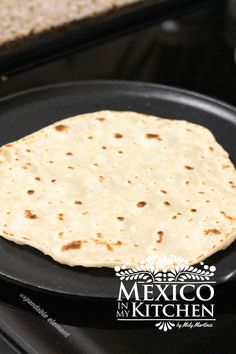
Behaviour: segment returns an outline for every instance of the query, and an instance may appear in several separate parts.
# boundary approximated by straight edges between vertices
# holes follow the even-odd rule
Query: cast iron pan
[[[223,146],[230,154],[231,159],[236,165],[236,109],[216,100],[193,93],[169,87],[142,83],[124,82],[91,82],[61,84],[24,92],[0,100],[0,145],[13,141],[37,130],[60,119],[74,115],[103,109],[124,110],[131,110],[168,118],[186,119],[192,122],[201,124],[209,128]],[[0,276],[21,286],[66,296],[107,299],[116,298],[118,293],[119,282],[112,269],[88,269],[81,267],[70,268],[56,263],[49,257],[27,246],[22,247],[0,238]],[[226,251],[218,253],[207,260],[207,264],[214,264],[217,268],[215,280],[218,287],[224,287],[236,277],[236,248],[234,243]]]

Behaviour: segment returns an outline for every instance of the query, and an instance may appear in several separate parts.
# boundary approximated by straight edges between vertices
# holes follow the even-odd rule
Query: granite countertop
[[[42,0],[1,0],[0,23],[0,45],[2,45],[28,36],[46,31],[48,31],[53,28],[57,28],[70,23],[80,21],[88,18],[95,17],[107,12],[114,11],[119,8],[139,2],[144,0],[59,0],[61,1],[54,0],[40,1]]]

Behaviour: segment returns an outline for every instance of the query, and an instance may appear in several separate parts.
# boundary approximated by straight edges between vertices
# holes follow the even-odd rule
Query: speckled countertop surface
[[[0,45],[28,36],[33,33],[40,33],[75,21],[79,21],[87,18],[100,15],[100,14],[115,10],[115,9],[145,0],[58,0],[8,0],[1,0],[0,21]]]

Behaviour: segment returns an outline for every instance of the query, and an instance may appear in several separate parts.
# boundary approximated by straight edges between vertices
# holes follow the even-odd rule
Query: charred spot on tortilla
[[[160,243],[161,243],[163,239],[164,236],[164,232],[162,231],[158,231],[157,233],[159,237],[159,239],[155,242]]]
[[[147,202],[143,201],[141,201],[137,203],[137,207],[140,208],[142,208],[146,206],[147,204]]]
[[[76,250],[80,249],[82,245],[82,241],[80,240],[75,240],[77,241],[73,241],[67,244],[62,247],[62,251],[65,251]]]
[[[74,203],[78,205],[82,205],[82,202],[78,200],[77,199]]]
[[[159,134],[155,134],[147,133],[146,136],[146,138],[151,139],[155,139],[161,141],[162,140]]]
[[[204,230],[205,235],[218,235],[222,233],[218,230],[216,229],[215,229],[207,229],[209,230]]]
[[[64,124],[58,124],[60,125],[56,125],[55,128],[58,132],[68,132],[69,128],[70,127]]]
[[[58,220],[60,221],[64,221],[64,214],[63,213],[59,213],[58,216]]]
[[[123,138],[123,135],[119,133],[116,133],[114,134],[115,138],[119,139]]]
[[[24,212],[25,218],[32,219],[38,219],[38,216],[35,214],[30,210],[25,210]]]
[[[35,193],[35,191],[33,190],[29,190],[28,189],[27,194],[31,195]]]

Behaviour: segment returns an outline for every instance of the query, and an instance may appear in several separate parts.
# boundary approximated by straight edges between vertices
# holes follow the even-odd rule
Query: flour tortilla
[[[71,266],[81,265],[87,267],[112,267],[123,264],[138,265],[140,261],[151,255],[165,256],[176,255],[184,259],[190,264],[196,264],[218,251],[227,248],[236,238],[236,173],[227,153],[217,142],[209,130],[201,126],[184,121],[164,119],[132,112],[101,111],[69,118],[56,123],[15,142],[3,146],[0,151],[0,234],[5,238],[20,244],[30,245],[50,256],[58,262]]]

